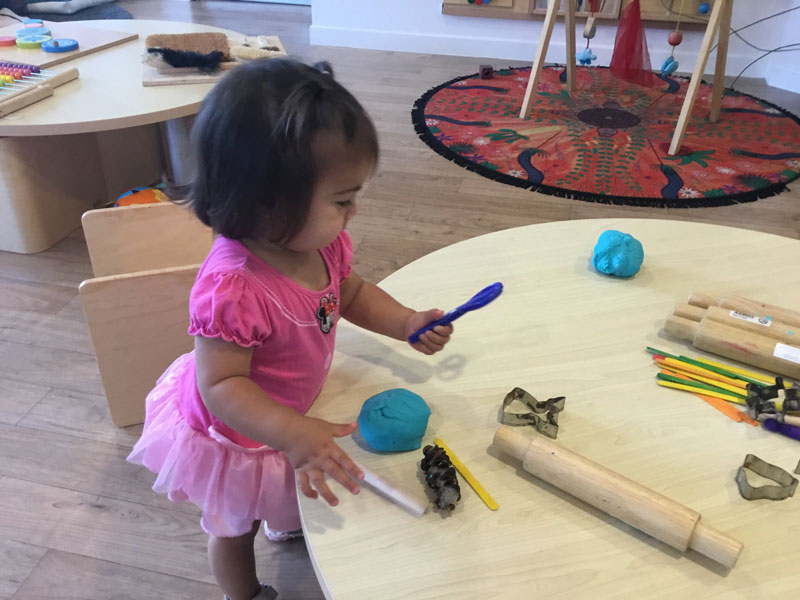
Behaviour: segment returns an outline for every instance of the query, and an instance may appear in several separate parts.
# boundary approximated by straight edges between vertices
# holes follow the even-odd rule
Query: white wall
[[[766,80],[769,85],[800,93],[800,51],[792,52],[775,53],[760,61],[766,63]],[[775,37],[773,41],[760,47],[769,49],[779,46],[800,42],[800,9],[779,18],[785,19],[784,35],[781,42],[781,37]],[[795,0],[791,3],[795,5],[800,4],[800,0]],[[787,105],[787,109],[793,109]]]
[[[542,21],[459,17],[441,14],[441,0],[312,0],[311,44],[402,51],[532,61],[539,38]],[[770,49],[782,44],[800,40],[800,10],[753,27],[741,33],[747,40],[760,47]],[[800,86],[798,66],[800,56],[800,52],[771,56],[758,62],[745,73],[747,77],[770,77],[770,84],[783,87]],[[745,25],[762,17],[797,5],[799,0],[737,0],[734,6],[733,27]],[[671,50],[666,40],[670,24],[647,26],[647,39],[653,68],[658,69]],[[676,48],[675,57],[681,64],[679,71],[691,73],[703,35],[703,31],[684,31],[684,42]],[[616,23],[599,26],[590,46],[599,59],[595,64],[608,65],[613,50],[616,28]],[[726,73],[735,75],[761,53],[731,36]],[[565,62],[565,51],[563,22],[558,22],[555,28],[547,58],[551,62]],[[581,45],[583,22],[578,23],[578,44]],[[712,53],[707,70],[713,73],[714,57]]]

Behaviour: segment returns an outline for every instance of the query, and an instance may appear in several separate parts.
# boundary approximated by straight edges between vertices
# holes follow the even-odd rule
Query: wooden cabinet
[[[539,20],[545,15],[549,0],[490,0],[488,4],[484,3],[478,4],[478,0],[442,0],[442,14],[491,18],[501,18]],[[681,21],[688,25],[694,23],[706,24],[709,13],[701,15],[697,9],[705,0],[640,0],[642,19],[646,21],[675,22],[682,7],[683,13]],[[599,19],[618,19],[622,11],[633,0],[602,0],[600,10],[594,15]],[[582,0],[580,8],[576,12],[576,17],[582,18],[590,16],[590,12],[586,10],[588,6],[588,0]],[[559,14],[563,15],[566,2],[575,0],[562,0]],[[711,5],[714,0],[708,0]]]

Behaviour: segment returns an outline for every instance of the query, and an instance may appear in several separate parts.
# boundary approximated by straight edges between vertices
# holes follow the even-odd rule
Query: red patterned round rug
[[[481,80],[477,74],[460,77],[427,91],[415,104],[411,118],[420,137],[437,152],[460,165],[499,182],[558,196],[596,202],[661,207],[711,207],[752,201],[782,192],[788,183],[800,177],[800,119],[780,107],[748,95],[728,90],[723,98],[721,117],[716,124],[708,120],[711,86],[702,84],[679,154],[670,157],[668,149],[689,80],[664,76],[654,89],[619,80],[605,67],[577,67],[576,92],[567,93],[563,84],[563,67],[544,68],[529,120],[518,119],[531,68],[512,68],[495,71],[492,78]]]

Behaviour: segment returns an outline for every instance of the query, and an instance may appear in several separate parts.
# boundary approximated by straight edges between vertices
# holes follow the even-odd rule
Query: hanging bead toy
[[[594,13],[603,8],[600,5],[600,0],[589,0],[589,6],[591,14],[588,18],[583,33],[583,37],[587,40],[585,49],[578,53],[576,57],[580,65],[586,66],[591,64],[597,57],[592,51],[589,46],[590,40],[596,35],[596,22]],[[582,3],[578,3],[579,9]]]
[[[679,62],[674,57],[675,47],[679,45],[683,39],[683,34],[679,30],[684,7],[684,0],[681,0],[681,3],[676,24],[675,30],[669,33],[667,40],[669,44],[672,48],[670,56],[665,59],[661,67],[661,72],[663,76],[668,76],[675,72],[679,66]]]

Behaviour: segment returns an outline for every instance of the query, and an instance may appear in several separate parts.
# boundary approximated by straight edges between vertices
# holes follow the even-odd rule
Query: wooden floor
[[[99,375],[79,304],[76,286],[92,274],[82,233],[77,232],[51,250],[31,257],[0,252],[0,600],[67,599],[220,598],[206,563],[205,537],[199,527],[197,510],[187,505],[174,505],[149,490],[153,477],[123,461],[141,428],[116,429],[108,418]],[[800,184],[780,196],[738,206],[691,210],[618,207],[560,199],[497,184],[465,170],[431,152],[415,135],[408,116],[413,101],[426,89],[455,76],[474,71],[489,60],[308,46],[309,8],[236,2],[199,2],[124,0],[118,3],[140,18],[192,21],[220,26],[252,34],[278,34],[291,53],[306,58],[331,60],[339,78],[365,104],[378,125],[383,153],[380,169],[360,200],[360,212],[351,229],[357,247],[356,268],[374,282],[418,257],[460,240],[505,228],[548,221],[606,217],[665,218],[709,222],[765,231],[800,238]],[[274,584],[286,599],[322,599],[302,540],[277,546],[259,537],[258,560],[263,579]],[[745,81],[739,87],[800,113],[800,97]]]

